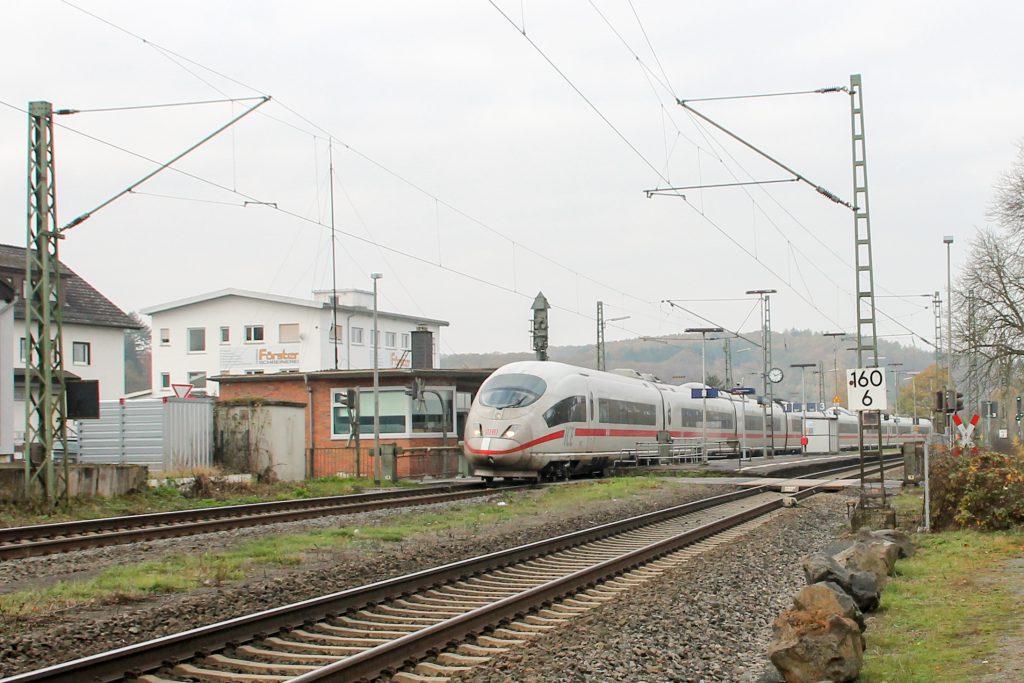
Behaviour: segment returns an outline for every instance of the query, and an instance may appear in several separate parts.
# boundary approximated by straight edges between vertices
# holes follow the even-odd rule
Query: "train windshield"
[[[493,376],[482,385],[478,399],[481,405],[498,409],[527,406],[536,401],[546,391],[546,384],[544,380],[533,375],[513,373]]]

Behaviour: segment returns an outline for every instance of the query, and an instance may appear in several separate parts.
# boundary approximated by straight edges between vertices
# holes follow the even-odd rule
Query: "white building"
[[[14,288],[4,279],[0,277],[0,415],[14,414],[13,392],[14,376],[13,364],[14,330],[14,310],[16,295]],[[0,419],[0,459],[14,454],[14,442],[13,438],[14,426],[10,420]]]
[[[125,394],[125,330],[138,329],[137,323],[76,273],[62,263],[61,269],[64,303],[62,311],[63,329],[64,369],[68,376],[99,381],[100,400],[119,399]],[[1,326],[6,343],[0,343],[0,352],[13,361],[13,411],[4,419],[13,424],[15,440],[22,438],[25,423],[24,391],[26,340],[24,302],[20,295],[24,290],[26,255],[24,247],[0,244],[0,275],[19,296],[15,299],[12,324]]]
[[[337,291],[336,334],[331,333],[335,310],[330,291],[317,291],[310,300],[236,289],[226,289],[142,309],[151,318],[153,395],[171,395],[176,384],[188,384],[211,395],[219,394],[217,383],[206,379],[217,375],[311,371],[333,369],[363,369],[372,368],[373,292],[352,289]],[[380,368],[411,367],[412,332],[424,328],[433,333],[433,367],[439,366],[440,327],[449,325],[444,321],[378,310],[378,363]]]

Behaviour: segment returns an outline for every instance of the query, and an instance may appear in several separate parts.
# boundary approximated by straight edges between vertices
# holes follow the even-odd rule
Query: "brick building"
[[[220,399],[227,401],[245,399],[287,401],[306,405],[305,435],[308,474],[313,477],[336,475],[348,476],[371,473],[370,464],[373,443],[374,399],[372,370],[328,370],[303,373],[297,372],[256,375],[224,375],[213,378],[220,383]],[[492,369],[424,369],[388,368],[379,371],[380,443],[384,446],[394,445],[401,449],[435,449],[436,457],[455,457],[456,449],[464,434],[465,420],[473,397]],[[401,477],[437,472],[437,463],[400,457],[396,472]],[[352,430],[353,422],[358,422],[358,429]],[[356,405],[348,406],[351,397]]]

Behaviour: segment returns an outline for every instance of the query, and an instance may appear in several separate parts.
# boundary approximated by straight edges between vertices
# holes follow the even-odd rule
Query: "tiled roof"
[[[136,329],[140,326],[129,316],[73,271],[62,263],[61,268],[64,296],[63,323],[68,324],[76,324],[129,329]],[[11,284],[16,292],[22,292],[25,269],[26,250],[22,247],[0,244],[0,276]],[[24,302],[20,299],[15,308],[15,318],[24,320]]]

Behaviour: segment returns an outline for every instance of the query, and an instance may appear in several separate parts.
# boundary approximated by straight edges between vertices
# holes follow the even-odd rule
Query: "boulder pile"
[[[773,640],[768,651],[769,658],[787,683],[847,682],[856,680],[863,665],[865,614],[878,608],[881,592],[894,570],[896,559],[914,554],[913,546],[908,536],[896,530],[886,529],[879,531],[861,530],[833,554],[818,553],[802,558],[802,567],[807,584],[793,597],[793,608],[780,614],[773,623]]]

